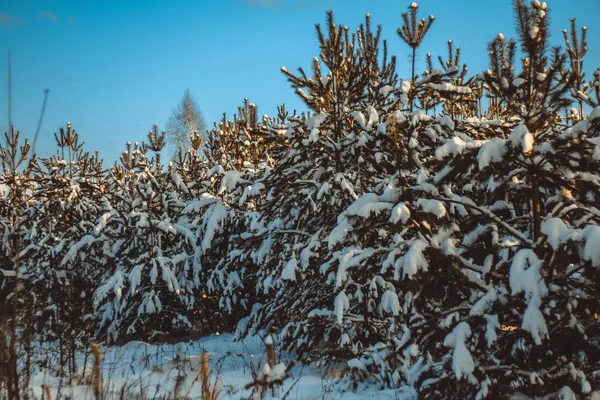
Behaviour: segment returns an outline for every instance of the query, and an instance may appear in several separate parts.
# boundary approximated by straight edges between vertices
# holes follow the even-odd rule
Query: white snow
[[[369,217],[373,215],[377,215],[386,210],[392,209],[393,205],[392,203],[384,202],[380,201],[380,197],[373,193],[366,193],[359,198],[355,201],[348,207],[346,211],[347,215],[359,216],[365,218]]]
[[[529,132],[527,132],[523,137],[521,145],[522,145],[523,154],[524,153],[529,153],[533,151],[534,139],[533,135]]]
[[[297,261],[295,256],[293,256],[288,262],[283,269],[281,274],[281,278],[284,280],[290,280],[295,281],[296,279]]]
[[[389,85],[385,85],[379,89],[379,93],[384,97],[388,97],[389,93],[393,90],[393,87]]]
[[[600,266],[600,227],[595,225],[590,225],[583,229],[583,235],[586,241],[584,249],[583,259],[591,261],[593,266],[598,267]]]
[[[114,210],[110,210],[112,211],[105,213],[100,217],[96,226],[93,231],[95,236],[98,236],[106,226],[108,222],[109,219],[118,213]]]
[[[453,348],[452,363],[454,373],[459,380],[464,376],[470,378],[475,368],[474,361],[471,354],[466,345],[466,341],[471,335],[471,327],[464,321],[456,325],[452,332],[447,335],[444,341],[445,346]]]
[[[547,288],[540,273],[542,262],[531,249],[521,249],[516,254],[511,265],[509,281],[513,296],[514,295],[524,291],[527,297],[544,297],[547,293]]]
[[[539,308],[541,301],[540,297],[534,296],[530,301],[523,318],[521,328],[531,333],[535,343],[539,346],[542,342],[542,339],[549,336],[548,329],[544,317]]]
[[[349,367],[353,369],[366,370],[366,366],[365,365],[361,360],[357,358],[354,358],[347,361],[348,368]]]
[[[448,127],[451,131],[454,131],[455,127],[455,123],[452,120],[448,115],[445,115],[438,117],[437,120],[440,124],[440,125]]]
[[[542,263],[531,249],[521,249],[516,254],[511,265],[509,281],[513,295],[524,292],[528,306],[524,314],[521,328],[531,333],[536,344],[541,344],[543,338],[548,337],[548,329],[544,317],[539,308],[542,302],[542,298],[549,292],[541,275],[540,270]]]
[[[518,87],[522,85],[525,81],[525,79],[518,77],[513,80],[513,86]]]
[[[76,243],[72,245],[67,253],[63,258],[60,265],[64,265],[75,260],[78,254],[83,253],[79,251],[84,247],[89,246],[93,243],[98,240],[94,235],[88,234],[82,238]]]
[[[317,141],[319,139],[320,135],[320,130],[316,128],[311,130],[310,131],[308,141],[313,143]]]
[[[450,155],[454,155],[462,153],[466,146],[466,143],[459,137],[456,136],[449,140],[443,145],[437,149],[436,148],[435,155],[436,159],[440,160]]]
[[[491,307],[498,297],[497,289],[492,288],[473,305],[470,311],[470,315],[482,315],[486,312],[489,307]]]
[[[324,122],[328,115],[327,113],[322,113],[324,114],[319,114],[315,115],[307,120],[306,123],[307,129],[311,130],[316,129],[318,129],[323,122]]]
[[[498,138],[494,138],[484,143],[481,147],[478,153],[478,164],[480,171],[492,163],[498,162],[502,161],[505,154],[507,150],[505,145],[506,141]]]
[[[366,119],[363,113],[359,111],[354,111],[350,113],[350,114],[361,128],[364,129],[365,129],[367,124]]]
[[[538,35],[539,31],[539,27],[537,26],[532,26],[528,29],[528,33],[529,35],[532,39],[536,39]]]
[[[498,320],[498,315],[491,315],[485,314],[484,317],[487,321],[486,328],[486,341],[488,348],[492,346],[495,342],[497,338],[496,330],[500,329],[501,326]]]
[[[401,308],[399,300],[397,294],[393,290],[388,290],[382,294],[380,307],[380,311],[390,313],[395,316],[399,315]]]
[[[352,227],[346,218],[340,220],[334,229],[331,232],[328,238],[328,244],[329,248],[333,248],[337,244],[343,242],[347,236],[347,234],[351,231]]]
[[[176,188],[180,189],[186,193],[189,193],[189,191],[183,180],[182,176],[179,174],[175,172],[171,174],[171,178]]]
[[[410,80],[403,80],[401,86],[401,91],[404,93],[409,93],[412,87]]]
[[[452,92],[462,94],[469,94],[473,91],[469,87],[463,86],[458,86],[447,82],[437,84],[431,83],[427,83],[426,86],[434,90],[442,92]]]
[[[129,275],[130,285],[130,293],[136,293],[136,289],[139,284],[140,284],[141,280],[141,274],[142,266],[140,265],[136,265],[132,270]]]
[[[404,224],[406,223],[411,214],[409,209],[408,208],[405,203],[398,203],[392,210],[390,218],[390,222],[395,224],[399,221],[400,221]]]
[[[367,127],[369,131],[371,130],[373,126],[377,124],[379,121],[379,117],[378,113],[374,107],[372,106],[368,106],[365,110],[368,116]]]
[[[334,253],[334,259],[338,259],[339,263],[335,277],[336,288],[341,288],[348,278],[348,271],[349,269],[358,267],[364,259],[368,258],[375,250],[372,248],[368,248],[361,251],[361,250],[356,247],[350,247]],[[327,264],[323,264],[321,267],[323,273],[325,273]]]
[[[202,229],[204,233],[201,244],[203,251],[207,251],[212,245],[212,241],[214,237],[220,230],[223,223],[229,215],[227,208],[221,203],[215,203],[203,214],[202,221]]]
[[[221,391],[220,400],[238,400],[250,397],[252,386],[253,374],[260,376],[264,373],[264,360],[265,348],[260,336],[253,336],[237,342],[233,334],[221,334],[206,337],[190,342],[175,344],[159,344],[153,345],[138,341],[131,342],[126,345],[102,348],[102,375],[105,400],[129,399],[143,398],[173,398],[177,376],[181,377],[179,396],[199,400],[202,396],[202,391],[200,362],[202,353],[206,350],[211,372],[210,385],[216,384]],[[322,368],[313,365],[305,366],[298,363],[292,370],[292,377],[285,379],[282,386],[276,389],[274,398],[281,398],[290,389],[290,398],[301,400],[327,398],[327,394],[335,393],[335,399],[348,400],[387,398],[401,400],[416,400],[415,390],[407,386],[395,389],[382,390],[373,385],[357,391],[339,391],[336,379],[322,374]],[[88,385],[56,376],[55,369],[49,367],[40,369],[33,374],[30,386],[34,398],[42,398],[42,385],[48,385],[55,399],[60,391],[60,398],[89,399],[95,398],[92,385]],[[262,376],[272,381],[284,377],[286,367],[297,358],[292,354],[281,352],[279,364],[268,368],[269,377]],[[363,361],[355,359],[350,366],[365,368]],[[84,352],[79,352],[76,358],[78,364],[83,366]],[[91,357],[87,358],[86,377],[91,374]],[[40,352],[48,353],[45,347]],[[83,374],[83,367],[78,372]]]
[[[427,271],[428,264],[422,252],[427,248],[427,243],[420,239],[416,239],[411,244],[408,251],[396,261],[395,266],[394,279],[398,280],[400,276],[409,278],[410,280],[419,270]]]
[[[225,192],[230,192],[234,190],[239,184],[244,183],[250,183],[243,178],[244,174],[243,172],[233,170],[225,173],[222,179],[219,191],[218,192],[219,195]]]
[[[447,211],[445,207],[441,201],[433,199],[420,199],[417,201],[417,205],[420,206],[423,211],[430,213],[435,215],[438,219],[443,217],[446,215]]]
[[[359,198],[359,197],[355,192],[351,184],[347,181],[342,173],[338,173],[335,177],[335,181],[339,183],[342,188],[355,200]]]
[[[600,118],[600,105],[599,107],[595,107],[588,116],[589,120],[593,120],[599,118]]]
[[[349,308],[349,301],[344,291],[341,291],[336,297],[334,301],[334,315],[335,313],[337,323],[341,325],[343,321],[344,314]]]
[[[349,216],[358,216],[364,218],[368,218],[372,216],[377,215],[385,211],[390,210],[395,206],[392,203],[381,201],[381,198],[377,195],[373,193],[366,193],[354,201],[343,213],[338,216],[336,227],[331,232],[328,239],[329,248],[333,248],[336,244],[340,243],[346,238],[348,233],[353,229],[347,218]]]
[[[562,400],[577,400],[577,397],[575,393],[567,386],[565,386],[558,392],[557,399]]]
[[[547,236],[548,243],[555,249],[561,245],[564,241],[567,236],[571,234],[571,230],[566,226],[562,219],[558,218],[550,218],[542,223],[541,232]]]
[[[518,124],[512,131],[509,138],[510,138],[513,147],[517,147],[520,145],[523,153],[530,153],[533,149],[534,139],[532,134],[528,130],[526,126],[522,124]]]
[[[584,241],[583,250],[583,259],[591,262],[594,267],[600,266],[600,228],[596,225],[589,225],[582,229],[571,229],[559,218],[550,218],[542,224],[541,230],[547,237],[548,242],[554,249],[571,240],[576,241]]]

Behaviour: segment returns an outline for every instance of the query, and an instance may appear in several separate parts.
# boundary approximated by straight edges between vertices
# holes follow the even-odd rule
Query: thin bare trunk
[[[410,100],[410,111],[412,112],[414,108],[414,101],[415,93],[414,95],[415,68],[416,48],[417,47],[413,47],[412,50],[412,64],[411,79]]]
[[[15,252],[15,260],[14,264],[15,276],[13,296],[13,311],[11,329],[10,335],[8,375],[9,375],[9,388],[8,393],[10,399],[19,400],[20,397],[18,381],[18,372],[17,367],[18,361],[17,350],[17,337],[19,314],[19,289],[20,281],[19,277],[20,253],[20,241],[18,235],[19,230],[16,229],[13,249]]]
[[[531,198],[532,200],[532,209],[533,231],[533,240],[536,241],[541,235],[541,203],[539,190],[539,179],[534,173],[530,173],[531,184],[532,194]]]
[[[7,380],[8,374],[8,363],[7,344],[6,342],[8,330],[7,322],[6,307],[6,298],[4,295],[2,300],[0,300],[0,391],[1,393],[4,389],[8,390],[8,384]]]

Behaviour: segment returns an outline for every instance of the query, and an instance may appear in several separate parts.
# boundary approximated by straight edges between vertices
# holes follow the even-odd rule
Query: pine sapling
[[[576,121],[583,119],[584,113],[583,108],[584,98],[587,97],[586,93],[589,89],[589,84],[585,83],[585,75],[583,72],[583,59],[588,50],[586,37],[587,35],[587,26],[581,27],[581,37],[578,38],[575,18],[571,18],[570,23],[570,32],[563,30],[563,35],[570,66],[571,70],[571,74],[573,79],[571,92],[574,98],[577,99],[578,107],[578,114],[576,118],[570,118]]]
[[[411,59],[411,85],[414,86],[415,78],[415,67],[416,51],[420,46],[426,34],[435,20],[434,16],[430,15],[428,19],[423,18],[419,21],[417,17],[418,4],[414,2],[408,7],[409,12],[402,13],[403,25],[396,31],[400,37],[412,50]],[[410,105],[410,111],[413,112],[414,100],[414,94],[411,89],[411,93],[409,97]]]

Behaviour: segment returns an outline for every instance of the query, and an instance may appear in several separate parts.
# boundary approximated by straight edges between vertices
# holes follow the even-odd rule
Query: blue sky
[[[274,115],[278,104],[286,103],[288,109],[303,108],[279,70],[282,65],[293,71],[300,66],[309,69],[311,60],[319,53],[313,24],[325,22],[325,11],[333,8],[336,21],[355,29],[363,21],[365,13],[371,13],[373,23],[383,25],[383,37],[388,40],[390,53],[398,56],[398,71],[401,77],[409,76],[409,52],[395,32],[410,1],[388,0],[199,0],[194,1],[106,0],[0,0],[0,132],[6,132],[8,124],[7,99],[7,50],[12,51],[13,77],[13,124],[26,136],[33,137],[42,105],[44,88],[51,89],[38,144],[38,155],[47,156],[55,152],[53,133],[70,120],[90,151],[98,149],[107,166],[118,158],[126,141],[142,141],[153,124],[164,127],[173,107],[179,102],[185,89],[190,89],[200,106],[209,126],[225,112],[231,115],[246,96],[259,106],[259,112]],[[510,1],[506,0],[420,0],[419,4],[421,16],[436,15],[436,20],[423,44],[416,64],[422,69],[426,52],[445,56],[447,39],[452,39],[461,49],[471,72],[476,73],[487,68],[486,44],[499,32],[515,36]],[[585,69],[589,75],[600,63],[600,28],[595,23],[600,12],[600,0],[550,0],[553,42],[562,45],[561,30],[569,27],[569,17],[576,17],[580,26],[587,25],[589,48]]]

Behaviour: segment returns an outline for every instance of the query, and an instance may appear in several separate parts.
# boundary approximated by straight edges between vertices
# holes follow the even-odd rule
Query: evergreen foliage
[[[21,242],[27,245],[20,251],[21,267],[26,269],[29,279],[31,300],[39,317],[35,319],[34,328],[35,332],[43,333],[43,340],[52,341],[58,340],[66,350],[63,365],[67,365],[69,373],[74,373],[76,368],[74,359],[76,350],[87,343],[89,336],[95,332],[95,319],[92,298],[105,266],[97,256],[102,253],[101,243],[89,233],[108,206],[108,185],[103,174],[102,162],[96,154],[85,153],[77,132],[69,124],[55,137],[58,148],[56,155],[31,164],[35,185],[32,191],[32,198],[21,219]]]
[[[411,57],[411,78],[410,83],[414,84],[416,75],[415,74],[416,51],[420,46],[426,34],[436,18],[431,14],[428,19],[422,18],[418,21],[418,4],[414,2],[408,7],[409,11],[401,14],[403,22],[402,28],[398,28],[397,32],[400,37],[412,50]],[[412,91],[409,97],[410,111],[413,112],[414,100],[415,97]]]
[[[416,71],[415,54],[435,18],[417,20],[418,4],[412,3],[397,34],[413,51],[411,79],[399,80],[380,27],[373,28],[369,14],[356,31],[336,23],[330,11],[324,27],[316,26],[319,54],[311,63],[312,72],[281,70],[308,110],[298,115],[281,106],[275,117],[259,116],[258,107],[246,98],[230,121],[226,115],[208,132],[187,124],[185,143],[167,165],[160,158],[169,138],[154,125],[146,143],[128,143],[118,163],[105,170],[98,154],[87,154],[70,124],[56,135],[58,150],[55,156],[38,160],[12,129],[0,151],[0,359],[0,393],[18,394],[17,360],[29,340],[59,341],[66,375],[77,371],[76,351],[92,340],[123,343],[131,340],[176,341],[221,330],[237,330],[237,335],[276,335],[285,349],[296,353],[301,360],[348,364],[344,383],[355,390],[369,384],[391,387],[413,385],[422,398],[507,398],[516,392],[530,397],[586,395],[600,386],[600,68],[587,79],[582,64],[588,48],[585,26],[578,37],[575,20],[564,34],[566,50],[549,46],[549,6],[538,1],[514,0],[517,40],[498,35],[488,46],[490,69],[472,77],[453,41],[448,41],[447,59],[438,56],[439,70],[428,53],[423,72]]]

